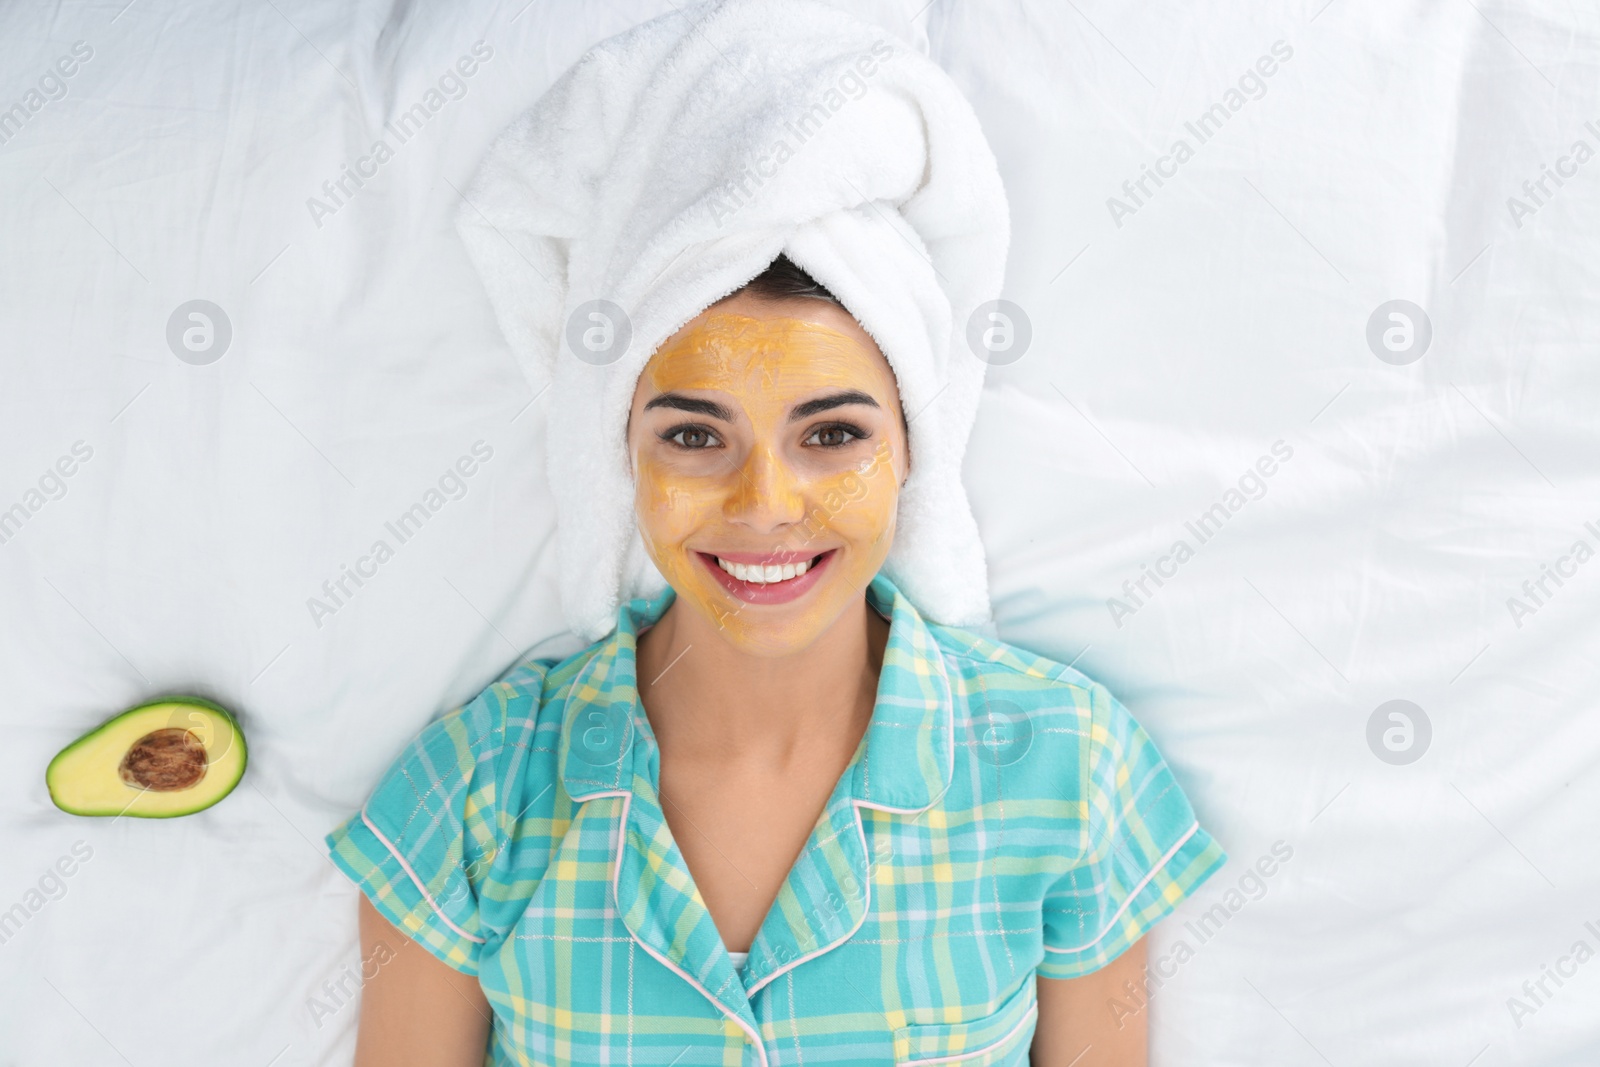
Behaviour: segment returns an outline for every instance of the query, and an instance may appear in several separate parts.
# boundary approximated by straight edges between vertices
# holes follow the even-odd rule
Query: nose
[[[800,481],[788,464],[768,447],[758,446],[751,450],[742,466],[735,468],[737,483],[727,502],[725,513],[728,520],[745,525],[759,533],[771,533],[798,522],[804,517],[805,507]]]

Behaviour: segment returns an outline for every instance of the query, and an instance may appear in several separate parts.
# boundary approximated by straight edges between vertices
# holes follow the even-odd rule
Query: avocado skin
[[[185,694],[175,694],[143,702],[125,709],[84,733],[61,750],[53,757],[46,769],[46,783],[52,802],[62,811],[83,817],[119,817],[124,814],[130,817],[154,819],[171,819],[197,813],[213,806],[229,795],[242,779],[248,763],[248,745],[236,716],[226,708],[207,698]],[[126,809],[119,813],[75,809],[58,795],[57,786],[66,784],[57,781],[57,769],[76,752],[114,724],[142,710],[163,705],[191,706],[205,709],[223,720],[232,732],[232,739],[238,750],[238,769],[232,781],[219,790],[214,783],[207,790],[204,779],[194,790],[197,797],[209,797],[191,806],[166,812],[143,812]],[[114,767],[106,769],[116,773]]]

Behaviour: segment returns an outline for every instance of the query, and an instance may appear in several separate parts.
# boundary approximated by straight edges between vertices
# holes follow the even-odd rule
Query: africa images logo
[[[471,55],[463,55],[423,93],[420,99],[383,126],[397,143],[392,146],[386,136],[375,140],[367,153],[341,166],[340,175],[323,182],[323,197],[313,196],[307,198],[306,207],[317,229],[323,228],[325,218],[338,213],[396,154],[396,147],[402,146],[423,130],[428,122],[450,103],[459,101],[468,94],[468,81],[495,55],[493,47],[480,40],[471,45]]]
[[[755,198],[758,191],[836,114],[850,102],[861,99],[869,88],[867,80],[878,72],[880,62],[893,58],[894,49],[880,38],[857,56],[852,66],[836,77],[817,99],[811,101],[796,117],[785,124],[783,133],[735,177],[727,179],[712,198],[710,204],[713,221],[719,227]]]
[[[1141,164],[1141,172],[1137,177],[1123,181],[1121,188],[1122,196],[1107,197],[1106,206],[1117,228],[1149,202],[1168,179],[1176,177],[1181,166],[1195,156],[1197,148],[1212,139],[1236,113],[1240,112],[1250,100],[1259,100],[1268,93],[1268,79],[1293,57],[1294,49],[1280,38],[1249,68],[1236,79],[1236,85],[1226,89],[1219,100],[1204,111],[1193,121],[1185,121],[1184,128],[1194,139],[1194,144],[1182,136],[1176,138],[1167,153],[1150,163]]]
[[[1141,564],[1141,576],[1124,580],[1121,587],[1122,597],[1107,597],[1106,607],[1117,629],[1151,602],[1163,586],[1180,573],[1180,568],[1197,554],[1198,549],[1216,537],[1228,521],[1248,504],[1268,495],[1269,481],[1294,455],[1294,447],[1280,438],[1271,445],[1270,455],[1264,454],[1238,477],[1235,485],[1225,489],[1220,498],[1193,519],[1185,522],[1184,527],[1194,538],[1194,545],[1185,536],[1176,539],[1167,552],[1156,559],[1154,565]]]

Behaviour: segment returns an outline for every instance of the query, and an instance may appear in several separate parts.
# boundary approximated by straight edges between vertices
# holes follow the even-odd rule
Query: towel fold
[[[1009,213],[994,157],[969,103],[939,66],[893,35],[819,0],[711,0],[657,18],[595,45],[496,139],[467,191],[456,223],[512,349],[536,391],[549,390],[548,471],[556,502],[561,595],[569,626],[590,641],[611,631],[620,601],[664,588],[636,530],[624,429],[638,375],[658,345],[696,315],[761,272],[781,251],[834,293],[876,341],[895,372],[909,429],[911,472],[901,493],[896,536],[884,569],[927,618],[952,625],[984,626],[990,614],[983,548],[959,475],[987,364],[968,344],[969,323],[1000,295],[1009,236]]]

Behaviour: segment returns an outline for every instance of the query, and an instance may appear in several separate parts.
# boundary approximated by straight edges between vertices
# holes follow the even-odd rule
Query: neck
[[[680,599],[674,600],[657,624],[638,639],[637,661],[638,691],[660,748],[690,762],[707,761],[724,768],[733,763],[776,772],[805,761],[851,754],[870,720],[889,626],[862,598],[809,646],[779,657],[753,655],[730,644],[714,625]]]

